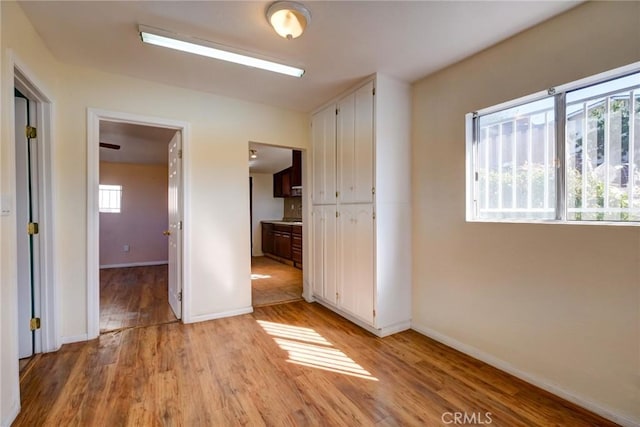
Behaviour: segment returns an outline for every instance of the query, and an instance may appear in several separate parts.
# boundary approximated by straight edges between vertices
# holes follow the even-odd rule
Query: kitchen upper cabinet
[[[375,291],[374,268],[374,229],[373,206],[369,204],[345,204],[339,206],[339,215],[337,220],[338,228],[338,275],[337,279],[338,295],[338,304],[341,309],[346,311],[368,323],[373,325],[374,319],[374,295]]]
[[[302,152],[298,150],[293,150],[292,155],[292,165],[290,175],[291,187],[297,187],[302,186]]]
[[[340,203],[371,203],[373,199],[374,185],[373,181],[374,175],[374,105],[373,82],[371,81],[338,101],[337,130],[337,159],[338,199]]]
[[[316,113],[312,117],[312,170],[313,175],[311,196],[313,204],[331,204],[336,203],[336,111],[335,103]]]
[[[279,198],[292,197],[301,195],[300,188],[294,189],[291,187],[300,187],[302,184],[302,152],[297,150],[292,150],[292,166],[277,173],[273,174],[273,193],[274,197]]]
[[[274,174],[273,177],[273,197],[278,198],[290,197],[291,193],[290,173],[291,167],[284,170]]]
[[[337,273],[337,262],[336,251],[337,247],[336,238],[337,225],[336,220],[336,205],[317,205],[313,207],[311,218],[312,225],[311,230],[312,234],[311,261],[312,266],[311,271],[311,277],[313,294],[321,297],[332,304],[336,304],[338,295],[336,279]]]

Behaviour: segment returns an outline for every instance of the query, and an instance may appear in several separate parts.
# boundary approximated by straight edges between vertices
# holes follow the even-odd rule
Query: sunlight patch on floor
[[[288,353],[288,362],[304,366],[343,374],[375,381],[379,381],[367,371],[328,341],[313,329],[265,321],[257,320],[260,325],[268,334],[272,336],[280,348]]]
[[[251,276],[251,280],[266,279],[268,279],[272,277],[269,275],[258,274],[252,273]]]

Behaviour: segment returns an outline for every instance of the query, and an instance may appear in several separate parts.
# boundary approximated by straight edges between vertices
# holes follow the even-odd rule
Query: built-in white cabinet
[[[374,125],[373,121],[374,111],[374,90],[373,81],[370,81],[352,93],[339,100],[337,106],[337,156],[338,200],[342,203],[372,203],[374,190],[373,176],[374,172]]]
[[[336,242],[337,234],[337,226],[336,222],[337,216],[336,205],[314,205],[312,210],[311,221],[312,225],[311,230],[311,234],[313,237],[313,249],[311,252],[311,265],[310,265],[312,289],[314,295],[320,295],[327,301],[333,304],[337,304],[338,294],[336,277],[337,275],[337,246]]]
[[[338,230],[338,251],[339,256],[337,262],[338,306],[352,315],[372,325],[374,324],[374,295],[375,291],[374,268],[374,227],[373,208],[372,204],[345,204],[340,206],[337,220]]]
[[[309,288],[304,290],[307,299],[317,301],[379,336],[383,336],[409,328],[411,323],[411,285],[410,114],[411,98],[409,85],[377,74],[351,90],[327,104],[312,115],[311,180],[312,194],[310,246],[311,252]]]
[[[336,204],[336,182],[336,107],[332,105],[313,115],[312,120],[312,145],[311,149],[312,161],[312,169],[314,171],[314,176],[311,195],[313,204]]]

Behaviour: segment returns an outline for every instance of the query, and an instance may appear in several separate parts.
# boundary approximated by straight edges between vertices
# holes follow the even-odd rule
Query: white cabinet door
[[[327,204],[336,203],[336,105],[332,105],[312,116],[312,202],[315,204]]]
[[[353,204],[349,205],[340,205],[338,221],[338,286],[339,298],[338,303],[341,308],[372,325],[374,324],[374,231],[373,208],[371,204]]]
[[[353,93],[341,99],[338,104],[337,137],[338,171],[337,169],[339,199],[341,203],[371,203],[373,199],[374,152],[373,121],[374,114],[373,93],[373,82],[370,82]]]
[[[327,205],[325,206],[314,206],[312,212],[312,269],[311,273],[313,294],[322,298],[336,305],[337,299],[336,276],[336,205]]]

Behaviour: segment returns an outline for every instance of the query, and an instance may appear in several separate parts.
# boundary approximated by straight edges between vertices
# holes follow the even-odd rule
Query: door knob
[[[165,231],[163,231],[163,235],[168,236],[172,233],[168,230]]]

